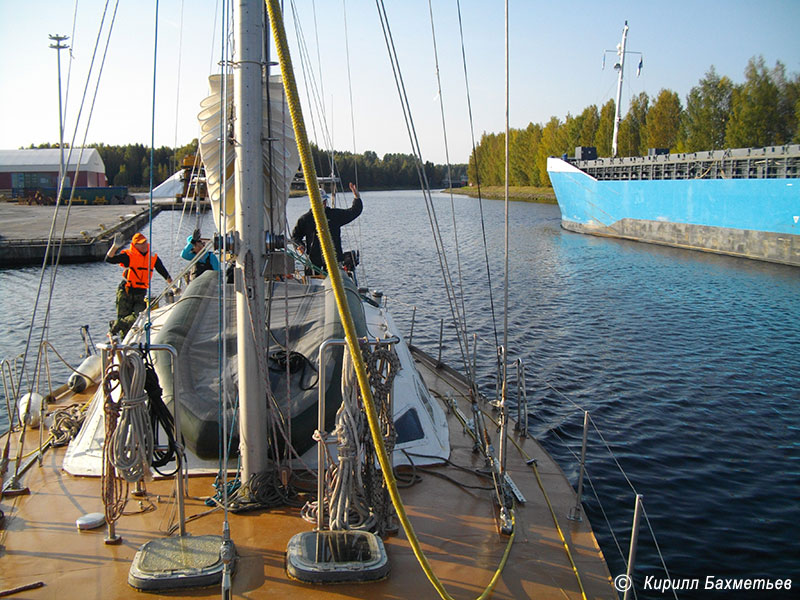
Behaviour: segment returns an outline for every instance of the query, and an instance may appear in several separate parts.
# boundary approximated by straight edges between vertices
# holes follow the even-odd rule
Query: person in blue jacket
[[[188,276],[190,281],[194,279],[204,272],[210,270],[218,271],[220,268],[219,262],[214,253],[205,250],[206,240],[201,239],[199,229],[196,229],[191,236],[187,237],[187,244],[181,252],[181,257],[186,260],[193,260],[199,253],[201,257],[194,265]]]

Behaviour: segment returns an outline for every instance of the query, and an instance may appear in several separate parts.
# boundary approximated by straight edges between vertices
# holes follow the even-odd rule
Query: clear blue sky
[[[761,54],[770,68],[780,59],[790,76],[800,72],[800,0],[675,0],[659,2],[577,0],[561,2],[511,0],[511,127],[579,113],[589,104],[602,104],[614,95],[616,82],[610,55],[605,70],[600,70],[604,50],[616,48],[625,19],[629,25],[628,49],[644,53],[644,71],[635,78],[635,58],[626,74],[622,107],[627,108],[631,95],[645,90],[652,98],[664,87],[677,92],[682,100],[711,67],[740,83],[748,59]],[[294,0],[315,72],[322,62],[322,90],[335,148],[355,151],[411,152],[374,0]],[[73,35],[74,0],[0,1],[0,148],[13,148],[58,140],[58,114],[56,52],[49,48],[48,34]],[[198,103],[206,94],[206,76],[215,69],[220,56],[219,0],[161,0],[159,16],[155,146],[187,143],[197,135]],[[121,0],[87,140],[111,144],[150,143],[155,0]],[[445,154],[434,66],[428,0],[385,1],[425,160],[444,162]],[[504,129],[504,18],[502,1],[461,0],[476,137]],[[455,0],[432,0],[451,162],[466,162],[471,148]],[[79,0],[74,38],[67,112],[67,141],[71,140],[104,4],[101,0]],[[355,129],[351,125],[345,51],[343,3],[346,7]],[[298,81],[302,81],[291,9],[287,1],[287,22]],[[90,87],[77,142],[84,139],[85,122],[94,88]],[[67,52],[62,53],[62,75],[65,88],[70,61]],[[323,146],[318,119],[317,142]]]

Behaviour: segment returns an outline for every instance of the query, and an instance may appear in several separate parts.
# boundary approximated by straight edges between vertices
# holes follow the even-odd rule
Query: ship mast
[[[621,43],[617,47],[617,53],[619,57],[619,61],[614,68],[619,70],[616,99],[614,125],[612,143],[611,156],[616,158],[618,149],[618,136],[621,119],[621,100],[624,69],[624,65],[626,49],[626,45],[628,26],[626,20],[623,30]]]
[[[240,454],[242,458],[243,481],[248,483],[253,475],[266,470],[268,461],[267,448],[267,429],[266,374],[260,372],[259,357],[264,351],[265,326],[264,301],[265,288],[262,275],[265,258],[265,225],[263,221],[262,136],[262,18],[261,3],[253,0],[243,0],[235,3],[234,24],[237,42],[234,73],[234,136],[236,141],[235,180],[236,208],[235,212],[236,260],[236,311],[237,327],[238,385],[240,408]]]

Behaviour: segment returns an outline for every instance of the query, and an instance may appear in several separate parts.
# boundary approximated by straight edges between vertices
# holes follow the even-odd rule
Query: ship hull
[[[709,179],[600,181],[562,159],[548,158],[548,171],[562,215],[562,228],[581,233],[614,237],[800,266],[800,182],[795,178],[755,179]]]

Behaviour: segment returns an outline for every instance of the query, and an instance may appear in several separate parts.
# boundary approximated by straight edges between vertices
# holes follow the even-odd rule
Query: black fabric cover
[[[221,300],[218,272],[210,270],[192,281],[177,302],[169,308],[166,321],[152,336],[153,344],[169,344],[176,348],[178,355],[177,372],[181,427],[187,448],[202,459],[217,459],[220,453],[221,375],[228,380],[225,406],[228,414],[230,451],[233,456],[238,450],[237,391],[237,358],[235,297],[233,285],[227,284],[225,313],[227,329],[220,333]],[[291,279],[285,282],[271,281],[266,283],[266,318],[269,325],[262,371],[268,374],[270,391],[285,420],[287,414],[291,415],[291,440],[297,451],[303,453],[314,444],[311,436],[317,425],[318,381],[318,348],[325,339],[343,339],[344,334],[329,279],[303,284]],[[326,428],[330,431],[336,411],[341,403],[341,368],[343,347],[336,346],[326,351]],[[359,338],[367,334],[366,325],[360,296],[349,278],[343,277],[349,304]],[[167,405],[173,410],[172,372],[167,353],[158,353],[156,368]],[[288,349],[291,357],[290,367],[305,362],[306,368],[290,371],[288,392],[286,373],[277,358]],[[220,367],[221,341],[227,345],[227,363]],[[283,446],[283,439],[279,436],[279,446]]]

